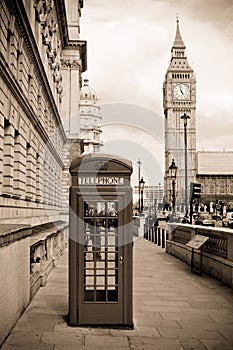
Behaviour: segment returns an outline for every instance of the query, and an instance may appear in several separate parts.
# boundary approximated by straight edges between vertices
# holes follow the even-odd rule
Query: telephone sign
[[[115,177],[105,176],[87,176],[85,177],[82,176],[78,177],[78,184],[81,185],[123,185],[124,183],[124,179],[123,177],[119,177],[113,176]]]

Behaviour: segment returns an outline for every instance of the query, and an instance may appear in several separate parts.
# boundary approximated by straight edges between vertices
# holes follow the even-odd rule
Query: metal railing
[[[214,255],[227,259],[228,257],[228,241],[229,235],[225,232],[218,230],[211,230],[211,228],[207,228],[191,226],[189,229],[188,225],[184,227],[178,226],[176,227],[173,233],[173,240],[178,243],[185,244],[189,241],[194,234],[205,236],[210,238],[203,247],[203,251],[207,252]]]
[[[228,240],[227,236],[214,235],[210,234],[208,235],[209,239],[206,243],[203,250],[210,253],[227,259],[228,255]]]

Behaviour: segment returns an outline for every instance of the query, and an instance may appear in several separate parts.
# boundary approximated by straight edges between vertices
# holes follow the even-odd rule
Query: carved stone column
[[[63,95],[61,109],[61,115],[64,129],[68,138],[78,138],[80,128],[79,123],[79,113],[80,87],[81,65],[81,61],[77,55],[77,51],[67,49],[63,55],[62,64],[63,90]]]

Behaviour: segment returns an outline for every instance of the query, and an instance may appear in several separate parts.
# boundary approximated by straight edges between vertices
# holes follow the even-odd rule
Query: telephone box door
[[[78,290],[82,291],[80,294],[79,306],[79,318],[80,324],[107,324],[110,322],[116,324],[121,324],[123,315],[122,292],[123,294],[123,277],[124,255],[122,242],[123,236],[122,217],[124,212],[119,210],[124,198],[118,198],[117,201],[108,196],[101,200],[95,200],[92,195],[91,199],[85,198],[84,202],[80,197],[80,210],[83,211],[83,221],[79,222],[81,231],[83,234],[83,244],[79,244],[80,265],[78,283],[79,283]]]

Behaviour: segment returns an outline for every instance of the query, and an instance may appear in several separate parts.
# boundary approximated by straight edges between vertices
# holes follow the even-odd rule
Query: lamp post
[[[169,165],[169,170],[171,178],[172,184],[172,218],[174,217],[175,211],[175,192],[176,176],[178,167],[175,164],[174,158],[173,160],[172,158],[172,162],[170,166]]]
[[[140,194],[141,201],[140,210],[140,214],[143,210],[143,194],[145,182],[143,179],[143,176],[140,181],[140,186],[141,196]]]
[[[186,216],[188,211],[187,196],[187,190],[188,185],[187,180],[187,120],[191,118],[185,113],[184,114],[184,115],[180,118],[184,120],[184,136],[185,154],[185,216]]]
[[[160,194],[161,188],[161,184],[159,181],[158,186],[158,203],[160,203]]]
[[[137,163],[138,165],[138,199],[139,197],[138,205],[139,213],[141,212],[140,209],[140,167],[142,163],[139,158]]]

